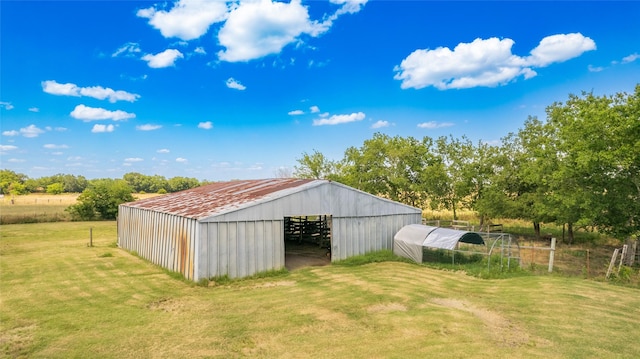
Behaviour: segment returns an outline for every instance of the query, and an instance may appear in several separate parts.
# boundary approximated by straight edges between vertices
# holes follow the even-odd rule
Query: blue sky
[[[463,136],[491,143],[520,128],[529,115],[545,118],[544,107],[587,90],[599,95],[631,92],[640,80],[640,2],[473,1],[469,2],[339,0],[325,1],[208,1],[200,0],[162,1],[0,1],[0,113],[1,119],[0,166],[35,178],[61,173],[80,175],[90,178],[118,178],[129,172],[219,180],[275,177],[280,168],[291,171],[304,152],[319,151],[332,160],[340,160],[349,146],[359,146],[376,132],[411,137]]]

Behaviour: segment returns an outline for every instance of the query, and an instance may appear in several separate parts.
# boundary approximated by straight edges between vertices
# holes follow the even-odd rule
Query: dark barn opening
[[[302,216],[284,217],[285,267],[290,270],[310,266],[317,266],[326,265],[331,262],[331,215],[306,215]]]

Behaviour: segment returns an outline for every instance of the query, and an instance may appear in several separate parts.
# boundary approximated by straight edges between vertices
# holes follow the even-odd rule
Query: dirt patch
[[[330,264],[330,259],[326,256],[324,257],[308,255],[296,253],[285,253],[285,267],[290,271],[306,267],[313,266],[324,266]]]
[[[487,329],[494,341],[503,346],[510,347],[515,347],[523,345],[530,341],[529,335],[523,330],[499,314],[476,306],[468,302],[461,300],[446,298],[434,298],[432,302],[442,306],[467,312],[472,314],[476,317],[481,320]]]
[[[179,311],[183,306],[183,304],[171,298],[161,298],[148,304],[146,308],[157,311],[172,312]]]
[[[281,286],[289,287],[293,286],[297,283],[293,281],[277,281],[279,282],[274,282],[262,283],[251,287],[251,289],[271,288],[276,287],[283,287]]]
[[[324,266],[330,264],[331,260],[326,248],[319,247],[317,244],[305,242],[285,241],[285,266],[289,271],[311,266]]]

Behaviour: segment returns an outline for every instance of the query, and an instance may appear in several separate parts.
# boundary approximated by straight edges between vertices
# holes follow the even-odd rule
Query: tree
[[[294,168],[293,176],[297,178],[326,179],[335,173],[335,164],[326,158],[323,154],[316,150],[313,150],[313,154],[303,153],[302,158],[296,159],[299,165],[295,165]]]
[[[453,220],[457,219],[457,209],[464,205],[469,205],[465,201],[473,192],[473,179],[475,175],[473,171],[473,161],[474,147],[471,141],[467,138],[463,136],[461,141],[450,136],[449,138],[445,137],[441,137],[436,140],[435,152],[437,160],[436,171],[430,172],[433,177],[430,193],[435,201],[447,209],[453,211]],[[476,181],[479,187],[481,181]]]
[[[91,181],[88,188],[84,190],[78,198],[78,203],[67,208],[67,210],[72,216],[73,220],[91,220],[95,219],[112,220],[116,218],[119,204],[133,201],[132,190],[128,183],[124,180],[102,179]]]
[[[640,234],[640,85],[637,85],[633,94],[620,93],[613,96],[596,96],[591,93],[583,93],[581,97],[570,95],[566,103],[554,103],[547,110],[549,124],[556,130],[559,152],[566,163],[559,175],[566,189],[562,208],[568,208],[570,216],[579,215],[577,222],[573,217],[563,219],[570,224],[569,219],[582,225],[590,225],[619,238]]]
[[[193,188],[200,186],[200,182],[195,178],[179,177],[174,177],[170,179],[169,178],[168,182],[168,191],[172,192],[176,192]]]
[[[345,152],[345,157],[338,167],[340,171],[334,178],[346,184],[370,193],[415,206],[422,205],[425,200],[424,170],[434,165],[435,159],[430,150],[433,141],[427,136],[421,141],[411,137],[404,138],[399,136],[391,137],[377,132],[371,139],[365,141],[361,148],[350,147]]]
[[[28,178],[26,175],[14,172],[14,171],[4,169],[0,171],[0,193],[5,194],[10,194],[10,188],[15,188],[19,184],[23,184]]]
[[[55,183],[48,185],[46,191],[49,194],[60,194],[64,192],[64,184],[60,183]]]

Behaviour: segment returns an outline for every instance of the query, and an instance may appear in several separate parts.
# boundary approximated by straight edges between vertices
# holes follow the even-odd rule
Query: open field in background
[[[483,280],[458,272],[437,270],[409,263],[387,262],[354,266],[336,265],[307,268],[271,277],[197,286],[181,281],[159,268],[116,247],[116,226],[114,222],[63,222],[1,226],[0,246],[0,357],[57,358],[81,357],[110,358],[232,358],[237,357],[336,358],[405,358],[409,357],[460,358],[636,358],[640,345],[634,334],[640,325],[640,291],[603,282],[563,276],[527,276],[496,280]],[[93,228],[94,247],[88,248],[89,228]]]
[[[79,193],[53,195],[47,194],[32,194],[16,196],[8,195],[4,195],[0,200],[0,224],[31,223],[45,222],[66,221],[70,221],[70,216],[65,210],[67,207],[76,203]],[[158,196],[158,194],[134,194],[135,198],[140,199]]]

